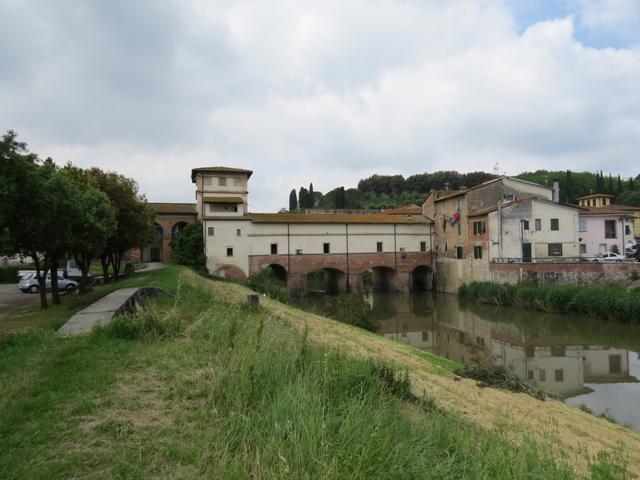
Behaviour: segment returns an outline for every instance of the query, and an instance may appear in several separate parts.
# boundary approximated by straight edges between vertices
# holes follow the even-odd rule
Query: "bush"
[[[180,233],[171,240],[172,258],[174,262],[196,268],[203,268],[206,263],[206,257],[204,253],[204,246],[203,227],[201,222],[196,222],[185,226]]]
[[[371,331],[376,331],[378,327],[377,323],[371,318],[371,307],[361,295],[345,293],[333,297],[330,317],[342,322]]]
[[[0,284],[7,284],[18,283],[18,271],[26,268],[24,267],[4,267],[0,269]]]
[[[286,283],[279,278],[271,267],[268,267],[259,273],[248,278],[245,284],[251,289],[264,294],[267,296],[283,303],[289,303],[288,291]]]

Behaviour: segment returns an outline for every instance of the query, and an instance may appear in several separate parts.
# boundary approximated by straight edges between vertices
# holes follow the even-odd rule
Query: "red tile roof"
[[[413,204],[408,205],[396,208],[390,209],[385,210],[380,213],[384,214],[398,215],[402,214],[421,215],[423,212],[420,206]]]
[[[160,215],[165,214],[174,215],[179,214],[196,215],[196,203],[151,203],[150,201],[149,205],[155,210],[156,214]]]
[[[408,215],[402,216],[398,215],[376,214],[365,215],[351,214],[311,214],[289,213],[278,214],[262,213],[252,213],[245,215],[254,223],[334,223],[346,224],[348,223],[371,224],[427,224],[431,222],[426,216],[420,215]],[[229,217],[232,219],[238,217]]]
[[[242,169],[233,167],[217,166],[213,167],[200,167],[192,169],[191,175],[192,183],[195,183],[195,178],[198,173],[216,173],[239,174],[243,174],[247,176],[248,179],[254,173],[250,170]]]

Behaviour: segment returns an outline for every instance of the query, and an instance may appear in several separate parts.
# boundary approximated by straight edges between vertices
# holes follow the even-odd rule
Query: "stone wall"
[[[448,293],[457,293],[458,289],[462,284],[474,281],[490,281],[489,262],[485,260],[476,260],[468,258],[462,259],[439,258],[436,260],[435,287],[437,291]]]
[[[589,284],[623,282],[629,281],[633,271],[640,273],[640,263],[634,262],[625,262],[621,263],[555,263],[551,264],[533,263],[516,263],[510,264],[490,263],[490,281],[497,283],[506,283],[533,282],[539,284],[560,284],[569,283],[585,285]]]

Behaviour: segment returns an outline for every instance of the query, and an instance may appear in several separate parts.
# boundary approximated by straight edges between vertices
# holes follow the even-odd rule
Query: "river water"
[[[460,301],[456,296],[429,292],[412,293],[372,292],[365,297],[372,307],[372,316],[378,322],[380,334],[463,364],[484,363],[504,366],[517,375],[564,399],[568,405],[585,405],[596,414],[605,413],[620,423],[640,431],[640,326],[614,324],[587,318],[527,311],[513,308],[481,305]],[[319,313],[326,313],[328,297],[320,295],[301,299],[300,307]]]

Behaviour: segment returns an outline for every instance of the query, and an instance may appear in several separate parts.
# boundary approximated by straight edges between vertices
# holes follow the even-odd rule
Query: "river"
[[[576,406],[584,405],[597,414],[605,413],[619,423],[640,431],[640,326],[615,324],[592,319],[494,306],[481,305],[460,301],[456,296],[429,292],[412,293],[372,292],[365,297],[372,308],[372,316],[378,322],[380,335],[403,342],[463,364],[484,363],[504,366],[517,375],[564,399],[565,403]],[[300,307],[322,314],[326,312],[327,296],[309,296],[299,302]]]

